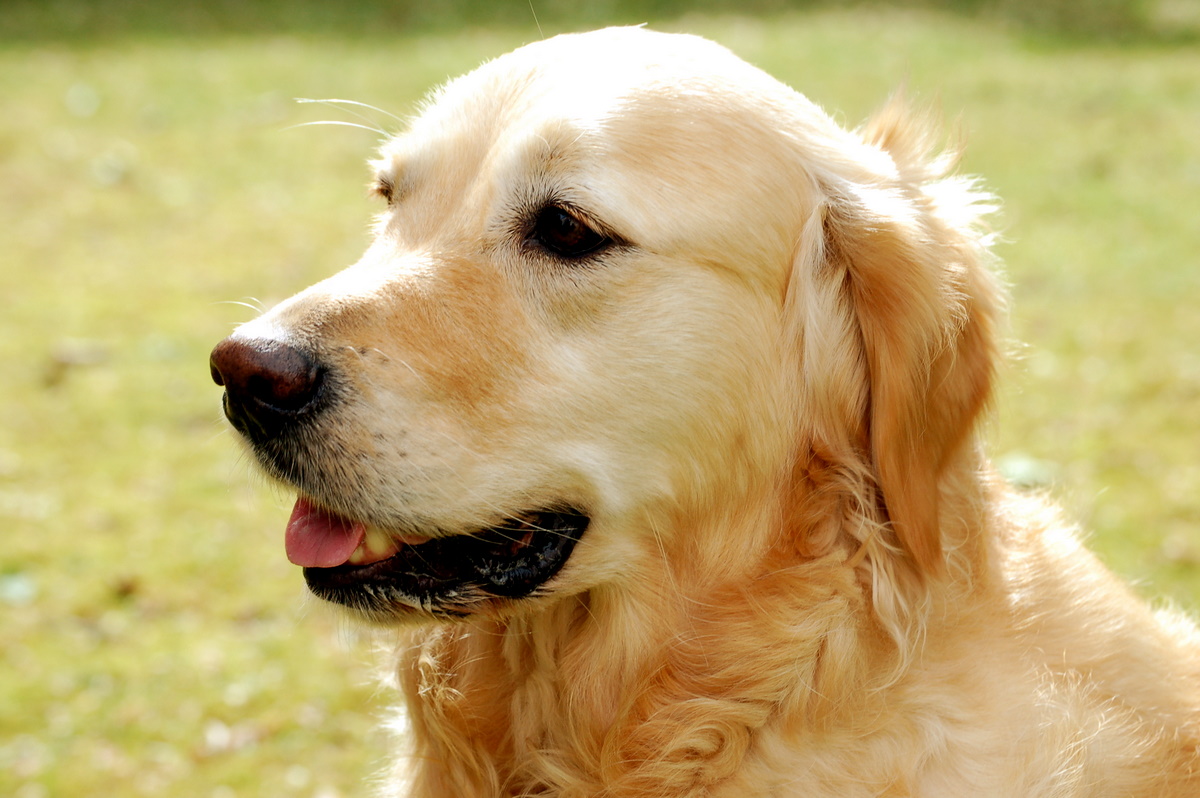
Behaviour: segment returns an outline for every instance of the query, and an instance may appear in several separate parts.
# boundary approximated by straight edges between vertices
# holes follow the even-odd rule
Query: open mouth
[[[320,598],[353,608],[373,616],[392,616],[405,607],[416,607],[444,614],[466,615],[473,605],[492,597],[514,599],[530,596],[561,570],[589,523],[589,517],[574,509],[546,509],[524,513],[499,525],[476,532],[436,538],[381,533],[355,521],[324,510],[303,498],[298,500],[287,531],[287,552],[291,562],[304,566],[304,576],[311,590]]]

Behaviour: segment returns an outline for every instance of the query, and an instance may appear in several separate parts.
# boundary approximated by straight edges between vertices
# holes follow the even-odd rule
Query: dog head
[[[941,470],[966,437],[990,383],[993,294],[979,265],[968,189],[941,176],[896,119],[860,134],[844,131],[806,99],[709,41],[634,28],[559,37],[520,48],[445,86],[374,162],[374,192],[385,206],[362,260],[241,327],[212,352],[213,377],[226,388],[225,411],[266,471],[300,492],[286,535],[288,552],[316,594],[377,619],[505,613],[567,595],[648,577],[663,558],[692,559],[714,569],[771,544],[802,481],[817,479],[817,463],[858,472],[878,500],[867,509],[919,569],[936,572],[940,554],[937,493]]]

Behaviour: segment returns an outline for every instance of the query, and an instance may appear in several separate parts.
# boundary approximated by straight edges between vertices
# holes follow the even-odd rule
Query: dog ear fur
[[[990,395],[993,373],[998,358],[996,325],[1002,300],[986,263],[988,254],[975,220],[986,209],[970,181],[945,176],[953,160],[929,158],[926,129],[892,103],[865,128],[864,139],[891,154],[899,175],[866,185],[860,180],[840,180],[826,185],[819,263],[809,265],[826,272],[825,285],[836,285],[861,348],[861,371],[869,387],[860,401],[864,440],[884,519],[921,573],[937,574],[943,567],[939,488],[944,469],[966,441]]]

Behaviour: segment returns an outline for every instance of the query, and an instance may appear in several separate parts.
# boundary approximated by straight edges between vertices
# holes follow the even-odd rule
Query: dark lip
[[[590,518],[577,508],[537,510],[500,525],[473,533],[437,538],[418,545],[405,545],[391,558],[361,566],[347,564],[329,568],[305,567],[304,574],[308,586],[317,597],[357,610],[372,618],[384,619],[410,613],[415,608],[446,616],[465,616],[481,604],[496,599],[522,599],[534,595],[561,570],[589,525]]]

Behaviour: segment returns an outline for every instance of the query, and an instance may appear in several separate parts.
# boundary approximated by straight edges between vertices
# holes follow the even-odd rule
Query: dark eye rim
[[[381,174],[376,176],[369,186],[368,191],[370,195],[380,198],[389,206],[393,204],[396,192],[396,187],[394,181],[388,176]]]
[[[568,203],[557,201],[548,201],[539,206],[537,210],[531,214],[525,235],[525,245],[564,261],[580,261],[585,260],[606,250],[618,243],[617,237],[607,232],[585,213]],[[562,240],[553,240],[548,228],[550,214],[571,220],[581,228],[582,233],[578,241]]]

